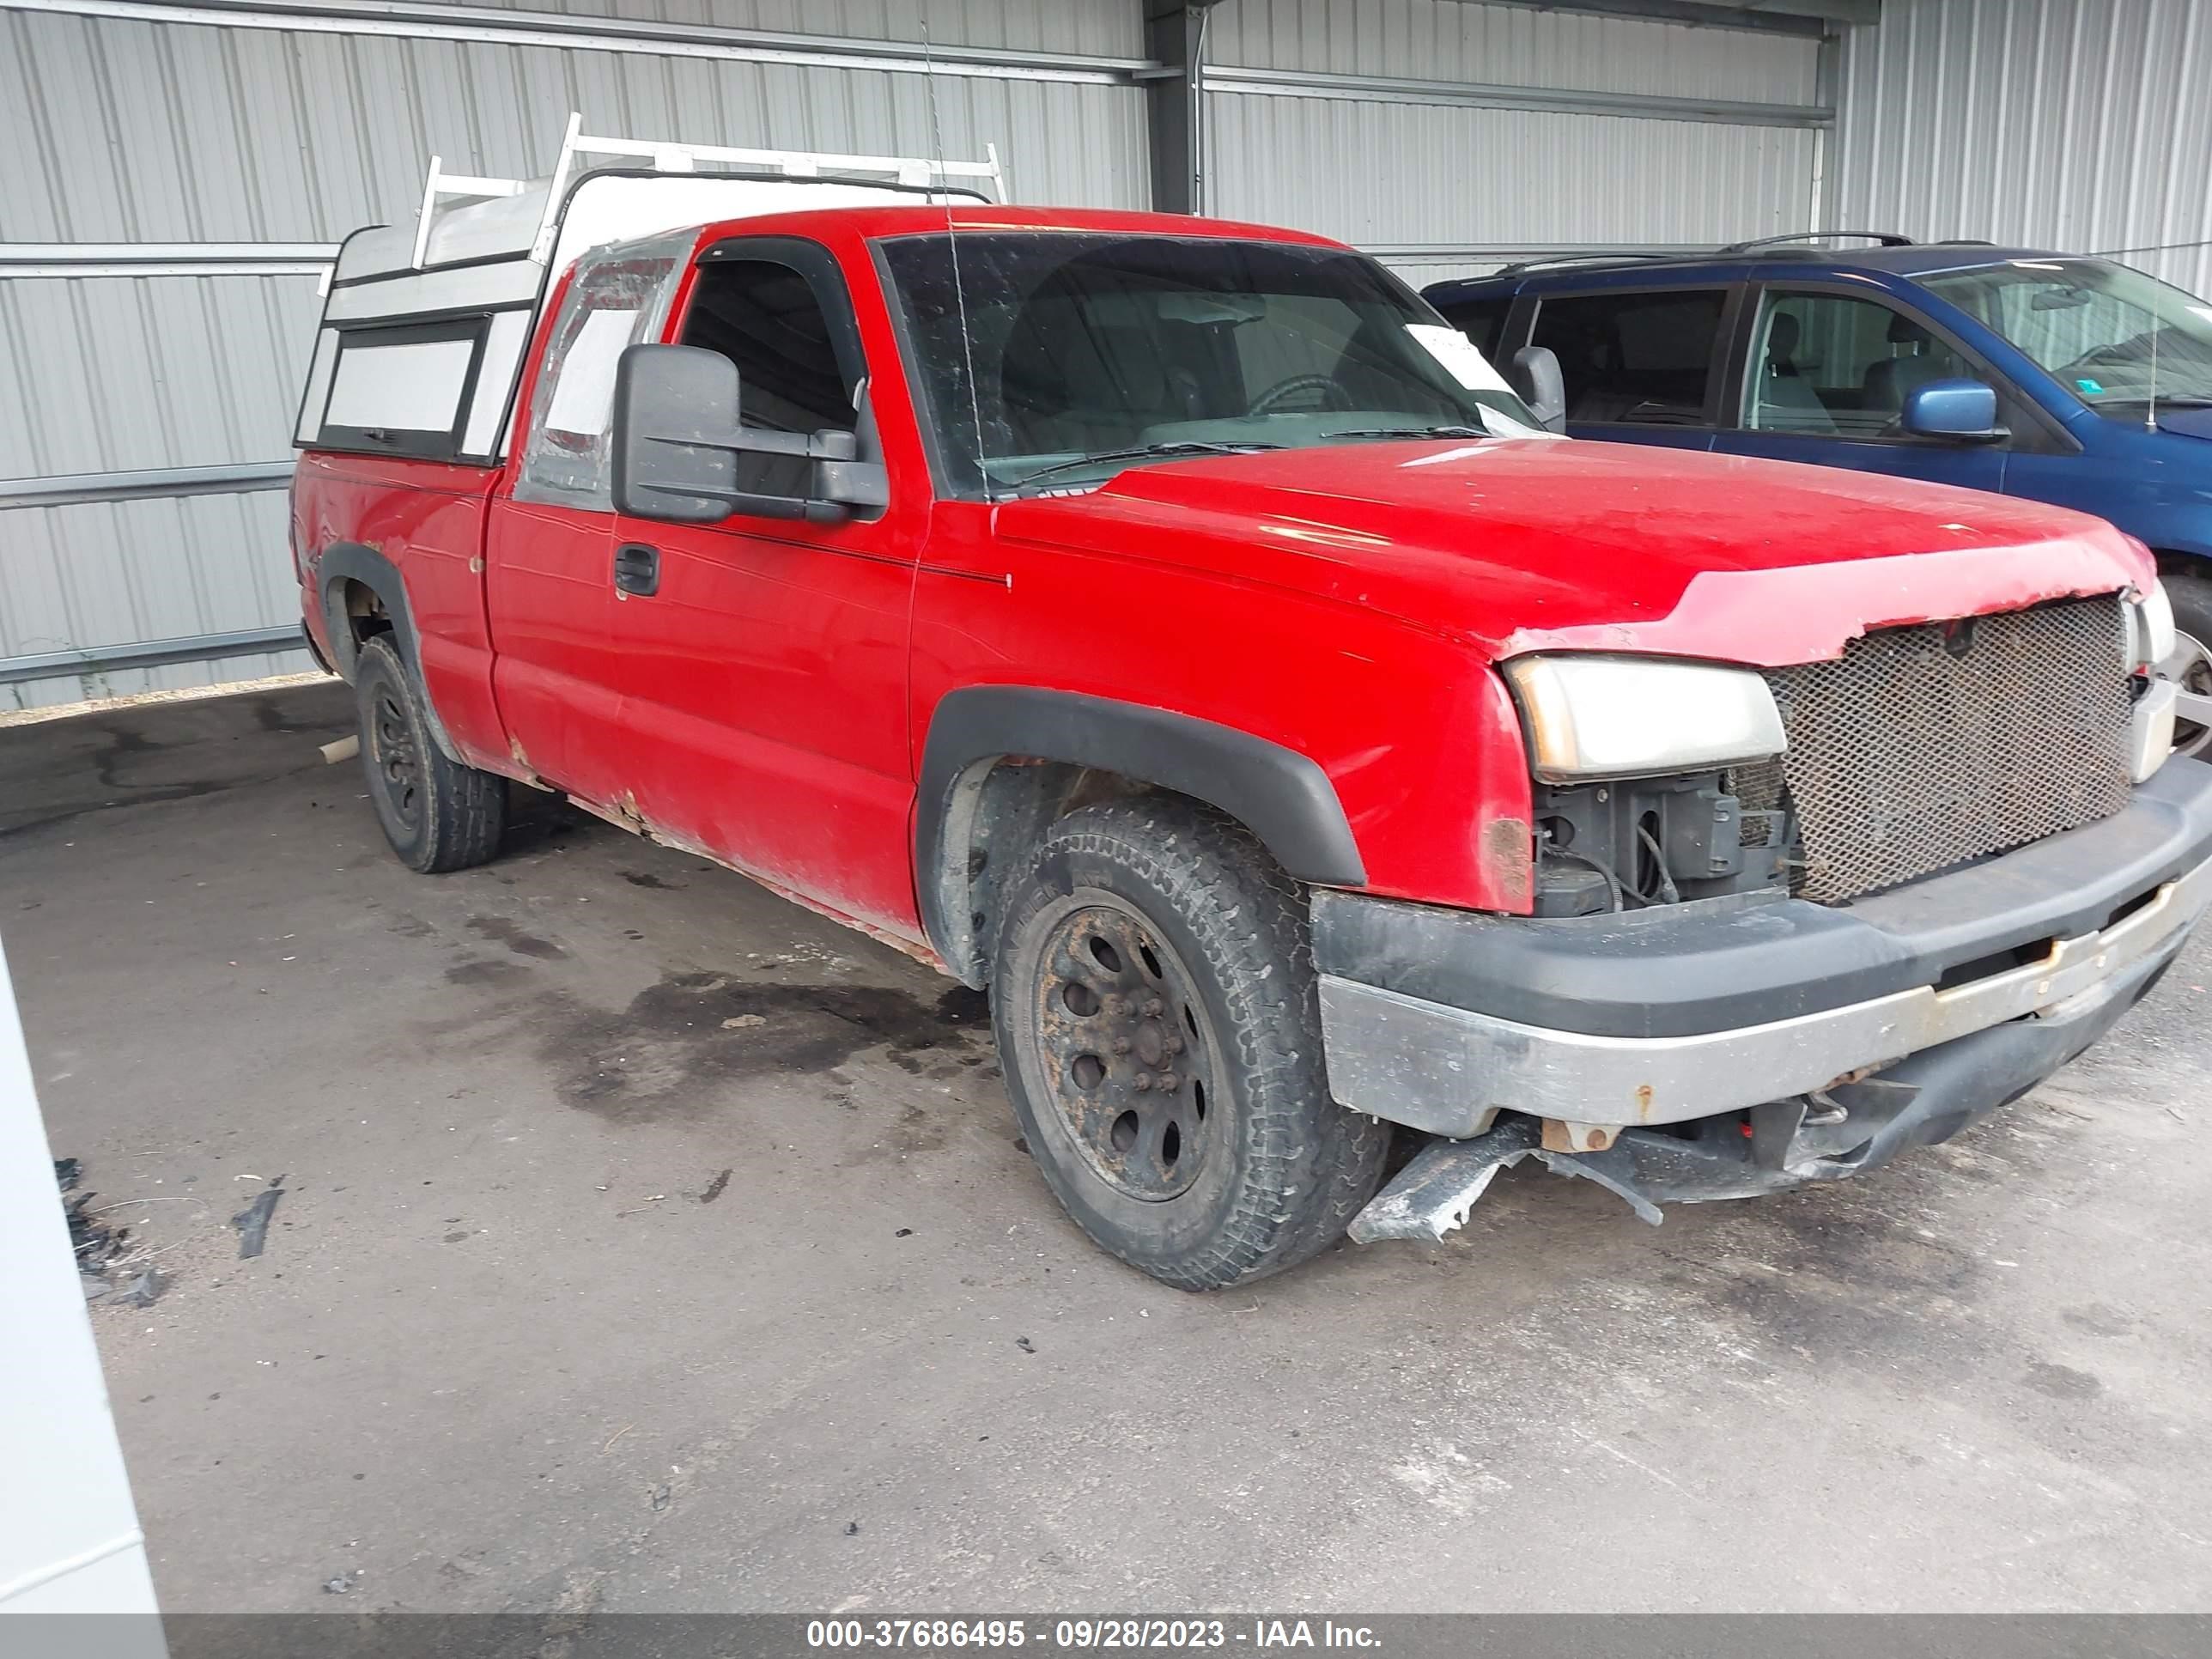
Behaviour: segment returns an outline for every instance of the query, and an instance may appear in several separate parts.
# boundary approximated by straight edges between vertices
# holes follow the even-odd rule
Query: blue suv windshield
[[[2088,258],[2014,259],[2004,264],[1923,278],[1922,285],[2002,335],[2100,415],[2137,421],[2154,399],[2159,407],[2212,406],[2212,304],[2131,269]]]

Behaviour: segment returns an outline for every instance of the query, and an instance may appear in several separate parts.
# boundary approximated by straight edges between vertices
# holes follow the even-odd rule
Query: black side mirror
[[[746,428],[742,422],[739,374],[734,363],[718,352],[678,345],[640,344],[626,347],[617,362],[612,416],[613,501],[617,510],[627,515],[678,523],[716,523],[735,514],[829,522],[889,504],[888,477],[880,463],[860,460],[855,432],[827,430],[808,434]],[[792,494],[741,488],[740,456],[788,456],[804,463]]]
[[[1507,380],[1547,430],[1563,433],[1565,424],[1565,398],[1563,376],[1556,356],[1549,348],[1526,346],[1516,351],[1506,374]]]
[[[1899,422],[1899,428],[1911,435],[1963,443],[1988,443],[2002,441],[2010,434],[1996,422],[1996,398],[1994,389],[1982,382],[1968,379],[1950,379],[1929,382],[1911,390],[1905,398]]]

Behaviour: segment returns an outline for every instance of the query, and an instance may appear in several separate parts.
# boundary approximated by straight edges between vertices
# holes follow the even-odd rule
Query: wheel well
[[[1033,843],[1054,823],[1083,808],[1107,800],[1146,795],[1196,800],[1144,780],[1100,768],[1014,756],[999,756],[975,762],[957,781],[944,844],[943,867],[932,874],[945,896],[942,909],[951,937],[944,941],[946,964],[965,982],[980,989],[988,979],[990,951],[1003,899],[1003,881],[1017,863],[1021,849]]]
[[[360,644],[378,635],[393,632],[395,626],[382,598],[364,581],[347,578],[341,586],[342,610],[356,645]]]

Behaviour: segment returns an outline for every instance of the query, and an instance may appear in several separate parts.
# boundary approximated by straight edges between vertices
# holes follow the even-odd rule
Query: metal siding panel
[[[1801,228],[1808,222],[1814,135],[1805,131],[1556,113],[1221,94],[1211,94],[1211,208],[1225,216],[1291,224],[1363,245],[1505,245],[1532,248],[1587,242],[1712,243]],[[1424,283],[1481,268],[1439,255],[1432,266],[1412,257],[1392,261]],[[1486,166],[1481,158],[1510,155],[1515,166]]]
[[[301,276],[221,276],[166,279],[110,278],[0,282],[0,363],[13,407],[0,425],[0,477],[18,477],[283,459],[289,455],[290,430],[319,310],[314,278]]]
[[[335,242],[360,224],[410,216],[434,150],[451,170],[525,177],[550,169],[566,112],[581,108],[589,129],[740,145],[915,154],[972,155],[996,142],[1018,199],[1140,207],[1148,195],[1142,94],[1136,88],[946,76],[937,80],[937,118],[923,77],[896,71],[27,14],[0,14],[0,142],[19,161],[0,209],[0,240],[14,242]],[[283,459],[318,308],[313,280],[301,276],[0,280],[0,477]],[[0,520],[0,657],[282,623],[295,613],[281,492],[11,511]],[[1121,0],[927,0],[935,41],[1141,56],[1139,11]],[[557,8],[597,15],[918,40],[922,0],[799,3],[603,0]],[[111,676],[116,690],[184,685],[303,664],[291,653]],[[70,702],[82,690],[76,678],[10,688],[0,706]]]
[[[49,186],[11,192],[0,226],[8,241],[334,242],[360,224],[410,214],[430,153],[441,154],[448,169],[524,177],[550,170],[566,111],[581,108],[587,129],[766,147],[929,153],[934,146],[926,80],[911,73],[502,46],[16,15],[27,84],[45,88],[44,146],[55,176]],[[947,155],[998,143],[1017,195],[1078,205],[1139,206],[1146,199],[1142,95],[1135,88],[948,76],[936,80]]]
[[[2075,252],[2138,248],[2125,261],[2201,295],[2212,289],[2212,20],[2197,0],[1888,0],[1879,24],[1845,35],[1830,223],[1899,230],[1919,238],[1971,236]]]
[[[77,505],[12,512],[0,544],[0,657],[290,623],[298,615],[297,589],[283,550],[285,499],[281,491],[251,495]],[[307,666],[305,657],[288,651],[206,665],[118,672],[88,692],[77,676],[0,688],[0,708],[46,706],[88,696],[198,684]]]

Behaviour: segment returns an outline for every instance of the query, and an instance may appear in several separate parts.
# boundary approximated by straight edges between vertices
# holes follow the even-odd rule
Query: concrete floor
[[[162,1600],[169,1610],[508,1609],[2200,1609],[2212,1604],[2212,1402],[2205,945],[2095,1054],[1978,1132],[1854,1183],[1639,1223],[1604,1192],[1524,1168],[1498,1180],[1468,1231],[1441,1247],[1346,1248],[1252,1291],[1195,1298],[1160,1288],[1099,1255],[1063,1219],[1021,1152],[974,1000],[906,960],[704,864],[543,807],[494,866],[446,878],[413,877],[385,852],[354,765],[324,766],[314,746],[351,728],[343,689],[315,686],[0,731],[0,912],[56,1152],[83,1158],[88,1182],[176,1278],[153,1309],[94,1308]],[[286,1186],[264,1256],[240,1262],[228,1217],[275,1176]]]

